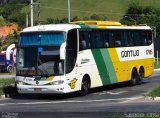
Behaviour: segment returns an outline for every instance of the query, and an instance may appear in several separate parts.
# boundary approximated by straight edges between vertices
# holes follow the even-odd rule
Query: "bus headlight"
[[[54,85],[58,85],[64,83],[64,81],[62,80],[58,80],[60,81],[55,81],[50,84]]]

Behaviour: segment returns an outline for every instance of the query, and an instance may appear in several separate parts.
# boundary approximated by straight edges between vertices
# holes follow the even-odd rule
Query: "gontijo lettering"
[[[121,52],[121,56],[122,58],[129,57],[135,57],[139,56],[139,50],[129,50],[127,51],[123,51]]]

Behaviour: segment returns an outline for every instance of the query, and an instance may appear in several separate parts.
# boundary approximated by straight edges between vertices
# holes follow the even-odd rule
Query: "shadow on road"
[[[15,86],[6,86],[1,89],[3,89],[3,93],[4,93],[6,98],[10,97],[11,98],[17,96],[18,94],[17,90]]]
[[[80,97],[79,92],[70,93],[66,94],[19,94],[17,91],[16,87],[14,86],[8,86],[3,88],[3,92],[5,93],[5,97],[9,97],[15,99],[23,100],[28,99],[32,99],[35,100],[33,99],[37,100],[35,99],[44,100],[62,100],[71,98]],[[90,90],[89,95],[92,95],[93,93],[106,91],[113,90],[119,88],[132,87],[128,82],[124,82],[122,83],[115,84],[109,85],[107,85],[102,87],[94,88]],[[143,85],[136,85],[138,86],[142,86],[148,83],[150,83],[146,81],[141,84]],[[83,95],[82,97],[84,97]]]
[[[142,86],[150,82],[145,81],[140,85],[131,86],[129,82],[123,82],[114,84],[108,85],[105,86],[92,89],[90,93],[100,92],[112,90],[120,88],[133,87],[138,86]]]

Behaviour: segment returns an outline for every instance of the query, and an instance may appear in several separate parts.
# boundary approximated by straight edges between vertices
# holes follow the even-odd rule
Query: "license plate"
[[[34,88],[34,91],[37,92],[41,92],[41,88]]]

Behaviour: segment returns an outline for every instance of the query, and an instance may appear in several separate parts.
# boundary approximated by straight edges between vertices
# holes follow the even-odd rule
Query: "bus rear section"
[[[5,53],[1,52],[0,55],[0,71],[2,72],[6,70],[6,57]]]
[[[13,61],[13,57],[12,59],[13,54],[12,53],[8,56],[10,57],[8,61],[6,58],[6,51],[2,51],[0,54],[0,72],[7,72],[11,73],[14,72],[14,67],[15,65]]]

